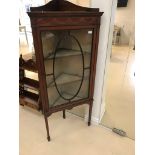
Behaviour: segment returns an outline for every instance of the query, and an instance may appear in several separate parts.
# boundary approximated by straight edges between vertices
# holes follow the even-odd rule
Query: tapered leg
[[[88,122],[88,126],[92,125],[91,124],[91,120],[92,108],[92,101],[89,105],[89,113]]]
[[[66,117],[65,110],[63,110],[63,117],[65,120]]]
[[[46,127],[47,133],[47,138],[49,142],[50,140],[49,129],[48,120],[46,116],[44,116],[45,120]]]

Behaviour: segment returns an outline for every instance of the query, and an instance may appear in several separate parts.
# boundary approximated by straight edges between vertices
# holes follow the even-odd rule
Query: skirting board
[[[105,112],[105,108],[103,107],[101,107],[100,117],[99,118],[92,116],[91,117],[91,123],[94,125],[99,125]],[[86,117],[84,118],[85,122],[88,122],[88,114],[84,116]],[[105,105],[105,104],[104,103],[104,105]]]
[[[100,117],[99,118],[92,116],[91,117],[91,124],[95,125],[99,125],[104,114],[105,111],[104,105],[105,106],[105,103],[103,104],[104,106],[102,106],[101,105],[100,113]],[[88,109],[86,109],[86,110],[85,114],[86,112],[84,119],[85,122],[88,122]],[[67,111],[68,113],[77,117],[83,119],[83,118],[71,112]]]
[[[99,123],[100,123],[105,112],[105,103],[104,101],[101,105],[100,120]]]
[[[99,125],[100,121],[97,117],[93,117],[92,115],[91,120],[91,124],[95,125]],[[88,115],[85,115],[85,119],[84,117],[85,122],[88,122]]]
[[[91,119],[91,124],[95,125],[99,125],[100,121],[98,118],[92,116]],[[84,119],[85,122],[88,122],[88,115],[84,115],[86,116],[83,118],[75,114],[68,111],[67,112],[68,114],[73,115],[76,117],[81,118],[79,119]]]

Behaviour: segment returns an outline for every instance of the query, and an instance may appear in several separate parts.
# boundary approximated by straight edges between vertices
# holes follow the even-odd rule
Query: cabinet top
[[[100,16],[104,13],[103,12],[99,12],[99,9],[97,8],[91,8],[79,6],[69,2],[65,0],[52,0],[46,4],[38,7],[30,7],[30,11],[28,13],[29,16],[32,17],[36,17],[53,16]]]

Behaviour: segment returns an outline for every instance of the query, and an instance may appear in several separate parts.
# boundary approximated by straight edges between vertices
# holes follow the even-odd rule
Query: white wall
[[[117,8],[115,20],[115,24],[121,27],[122,28],[121,31],[121,36],[120,43],[123,44],[134,44],[134,39],[135,31],[134,33],[135,23],[135,0],[128,0],[128,2],[127,7],[125,7]]]
[[[66,0],[77,5],[84,6],[85,7],[89,7],[90,5],[90,0]]]
[[[103,11],[104,13],[101,18],[100,35],[99,39],[98,54],[96,70],[95,86],[94,95],[94,101],[92,113],[92,121],[95,121],[99,123],[100,120],[104,111],[104,107],[105,105],[104,100],[103,96],[104,97],[103,93],[104,83],[105,72],[107,56],[109,56],[111,51],[112,39],[112,32],[113,28],[114,18],[110,18],[113,17],[116,7],[116,0],[95,0],[91,0],[90,6],[96,8],[100,8],[100,11]]]
[[[66,0],[77,5],[84,6],[85,7],[89,7],[90,5],[90,0]],[[46,3],[52,0],[45,0],[45,4]]]

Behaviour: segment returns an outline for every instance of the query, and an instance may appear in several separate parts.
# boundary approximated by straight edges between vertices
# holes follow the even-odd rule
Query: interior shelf
[[[20,84],[23,85],[25,86],[23,87],[29,88],[35,90],[39,90],[39,82],[33,79],[27,78],[28,77],[24,77],[21,81],[20,79]]]
[[[52,104],[50,102],[49,105],[52,106],[56,106],[67,103],[69,101],[65,100],[59,96]],[[67,98],[70,98],[74,95],[64,92],[61,94]],[[78,100],[83,98],[79,96],[77,96],[73,99],[71,100],[73,101]]]
[[[64,84],[72,82],[79,81],[82,79],[82,76],[65,73],[63,73],[59,75],[56,79],[57,86],[58,85]],[[54,81],[52,81],[46,86],[49,87],[54,86]]]
[[[72,56],[81,55],[81,51],[77,50],[67,49],[58,49],[57,51],[56,58],[67,57],[68,56]],[[54,58],[54,51],[53,53],[49,53],[49,55],[45,57],[45,60],[49,60]],[[85,53],[90,54],[90,52],[86,51],[84,51],[84,54],[87,54]]]

